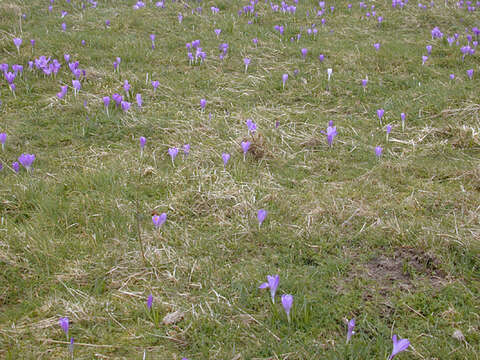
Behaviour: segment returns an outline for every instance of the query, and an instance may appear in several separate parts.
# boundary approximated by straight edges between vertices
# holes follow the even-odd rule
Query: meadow
[[[322,1],[306,0],[272,1],[0,0],[0,359],[290,359],[480,359],[480,348],[480,15],[479,1]]]

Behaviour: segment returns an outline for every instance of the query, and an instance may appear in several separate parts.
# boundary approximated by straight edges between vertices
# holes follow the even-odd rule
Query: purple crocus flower
[[[178,155],[178,150],[179,152],[178,148],[174,147],[168,149],[168,154],[170,155],[172,162],[173,165],[174,163],[174,161],[177,155]]]
[[[7,136],[7,134],[5,133],[0,133],[0,142],[2,146],[2,150],[4,150],[6,140]]]
[[[217,36],[217,38],[218,38],[221,32],[221,29],[214,29],[214,31]]]
[[[69,347],[69,351],[72,355],[73,358],[74,344],[74,339],[75,338],[71,337]]]
[[[380,47],[380,43],[374,43],[374,45],[373,45],[377,52],[378,50],[379,52]]]
[[[246,154],[248,151],[251,144],[249,141],[244,141],[241,143],[242,151],[243,149],[244,158],[244,162],[245,160]]]
[[[432,46],[431,45],[427,45],[426,48],[428,54],[430,55],[432,50]]]
[[[383,148],[380,146],[376,146],[375,149],[375,153],[378,159],[379,158],[380,158],[382,154]]]
[[[422,64],[423,66],[428,59],[428,56],[424,55],[422,57]]]
[[[18,162],[16,161],[12,163],[12,167],[15,172],[18,173],[20,169],[20,166]]]
[[[466,71],[468,77],[471,79],[473,78],[474,70],[472,69],[470,69]]]
[[[66,29],[66,23],[62,23],[61,25],[62,31],[64,31],[65,33]]]
[[[142,136],[139,139],[141,152],[143,152],[143,150],[146,144],[146,138]]]
[[[307,55],[308,51],[308,49],[306,48],[302,48],[301,51],[302,57],[305,59]]]
[[[270,289],[271,299],[272,299],[272,303],[275,303],[275,294],[277,290],[279,283],[279,275],[275,275],[271,276],[272,275],[267,275],[267,282],[263,283],[259,286],[259,289],[264,289],[268,288]]]
[[[402,131],[404,131],[405,126],[405,122],[406,114],[402,112],[400,115],[401,117],[402,127]]]
[[[190,149],[190,144],[185,144],[183,147],[184,155],[187,156],[189,155]]]
[[[183,17],[183,16],[180,12],[178,15],[178,19],[179,23],[182,23]]]
[[[366,87],[368,82],[368,77],[364,79],[363,78],[361,82],[362,84],[363,89],[365,90]]]
[[[32,48],[32,50],[35,46],[35,41],[36,43],[35,39],[31,39],[30,41]]]
[[[153,296],[154,295],[150,294],[147,299],[147,306],[148,310],[151,310],[153,302]]]
[[[105,23],[106,27],[110,27],[111,22],[109,22],[111,21],[107,19],[106,21],[105,19]]]
[[[119,95],[121,94],[115,93],[112,96],[112,98],[115,102],[117,107],[121,105],[121,103],[123,100],[123,96]]]
[[[200,102],[200,104],[202,111],[205,109],[206,103],[206,99],[201,99]]]
[[[128,97],[130,87],[131,87],[128,81],[129,80],[125,80],[124,83],[123,88],[127,95]]]
[[[153,87],[154,91],[154,94],[159,85],[159,81],[152,81],[151,83]]]
[[[30,154],[24,153],[19,156],[18,161],[21,165],[25,167],[27,171],[31,171],[31,167],[35,159],[35,155],[34,154]]]
[[[121,101],[121,107],[124,112],[127,112],[130,108],[131,107],[131,103],[126,101]]]
[[[347,340],[346,342],[348,343],[350,340],[352,336],[355,332],[354,331],[355,324],[355,320],[353,317],[348,323]]]
[[[167,215],[166,213],[163,213],[159,215],[156,214],[152,216],[152,221],[154,225],[157,229],[161,227],[166,221]]]
[[[250,132],[254,133],[256,131],[257,127],[255,123],[250,119],[247,119],[246,121],[246,125],[249,131]]]
[[[377,115],[379,119],[380,123],[381,125],[382,123],[382,118],[384,114],[384,109],[378,109],[377,111]]]
[[[59,325],[60,325],[62,329],[65,333],[68,339],[69,324],[69,320],[68,317],[64,317],[59,319]]]
[[[293,296],[289,294],[285,294],[281,296],[281,299],[282,305],[287,315],[288,322],[290,322],[290,311],[292,307],[293,303]]]
[[[288,79],[288,73],[287,75],[286,73],[282,75],[282,80],[283,86],[282,84],[284,90],[286,82]]]
[[[410,345],[410,341],[407,339],[403,339],[397,340],[397,335],[393,335],[392,337],[393,345],[393,349],[391,354],[388,359],[389,360],[390,360],[399,353],[407,349]]]
[[[18,52],[19,52],[20,47],[22,43],[22,39],[20,38],[13,38],[13,42],[16,47]]]
[[[454,80],[455,78],[455,74],[450,74],[449,76],[451,80]]]
[[[267,211],[263,209],[259,209],[257,214],[257,218],[259,223],[259,227],[261,226],[267,215]]]
[[[248,69],[248,65],[250,64],[250,58],[244,58],[245,72],[246,73]]]
[[[253,38],[252,41],[255,46],[259,45],[258,44],[258,38]]]
[[[136,97],[137,106],[140,108],[141,108],[143,103],[142,96],[141,94],[137,94]]]
[[[226,153],[222,153],[222,159],[224,164],[224,168],[226,168],[226,166],[231,156],[230,154]]]
[[[74,95],[77,96],[77,92],[81,89],[81,85],[80,81],[76,80],[72,80],[72,85],[74,89]]]
[[[57,96],[59,99],[63,99],[65,96],[67,92],[68,87],[66,84],[65,86],[61,86],[61,90],[58,94],[57,92]]]
[[[337,133],[336,126],[333,126],[333,121],[331,121],[330,120],[329,125],[326,130],[327,141],[329,146],[331,147],[333,143],[334,139],[337,135]]]
[[[155,34],[150,34],[150,36],[152,51],[155,47]]]

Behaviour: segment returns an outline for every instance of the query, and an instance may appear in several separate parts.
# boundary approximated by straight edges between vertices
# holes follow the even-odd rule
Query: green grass
[[[0,82],[0,131],[8,134],[5,150],[0,152],[0,320],[0,357],[7,359],[69,358],[68,341],[57,321],[66,315],[70,320],[70,336],[75,338],[74,359],[124,358],[181,359],[386,359],[392,350],[391,335],[410,339],[412,346],[398,359],[478,359],[479,345],[480,156],[478,79],[480,75],[479,52],[462,60],[459,46],[449,46],[445,37],[460,33],[460,46],[466,45],[465,28],[479,27],[478,14],[439,3],[425,11],[410,3],[402,10],[392,8],[390,2],[375,3],[375,11],[385,19],[380,25],[355,3],[350,11],[346,1],[327,3],[326,26],[321,26],[317,1],[299,1],[296,16],[273,11],[261,0],[256,6],[258,17],[236,14],[248,2],[166,2],[163,10],[146,0],[146,8],[132,11],[133,1],[100,1],[97,9],[57,0],[49,13],[47,0],[5,0],[0,3],[0,63],[22,64],[25,72],[17,77],[15,98],[3,78]],[[131,84],[131,94],[141,93],[145,104],[140,110],[131,96],[132,109],[126,114],[112,106],[107,117],[101,97],[122,92],[124,79]],[[28,69],[28,62],[41,55],[58,59],[63,65],[55,78]],[[67,53],[87,71],[79,95],[75,99],[71,85],[73,77],[62,56]],[[199,38],[207,61],[189,66],[185,44]],[[14,172],[10,166],[22,152],[36,154],[33,172]],[[273,274],[281,275],[275,306],[258,286]],[[289,324],[280,304],[280,294],[293,294],[292,320]],[[330,149],[322,132],[332,119],[339,133]],[[191,144],[190,156],[179,154],[173,166],[166,150]],[[152,211],[168,213],[165,225],[156,231],[151,220]],[[346,345],[346,319],[356,318],[355,336]],[[165,315],[180,310],[184,317],[174,324],[162,324]],[[245,122],[249,117],[259,126],[256,136],[248,135]],[[255,216],[261,207],[269,214],[260,228]],[[228,55],[220,61],[218,44],[229,43]],[[65,101],[55,97],[63,84],[70,85]],[[430,31],[439,25],[445,39],[431,39]],[[244,162],[240,142],[253,141]],[[426,64],[421,66],[426,44],[434,46]],[[147,137],[144,156],[140,158],[139,136]],[[221,155],[224,151],[233,155],[224,171]],[[11,39],[18,36],[24,40],[18,54]],[[375,113],[378,108],[386,109],[382,127]],[[121,57],[120,72],[112,72],[115,57]],[[373,152],[377,144],[385,148],[379,160]],[[145,308],[149,293],[155,298],[152,310]],[[463,342],[451,337],[456,329],[464,334]],[[151,50],[149,34],[156,33],[156,48]],[[319,33],[314,37],[305,30],[314,24]],[[384,125],[394,125],[387,143]],[[401,127],[400,112],[407,114],[405,131]],[[201,98],[208,100],[205,112],[199,111]],[[281,85],[283,73],[290,74],[284,90]],[[210,6],[220,7],[220,13],[212,17]],[[252,59],[246,74],[243,62],[245,57]],[[466,69],[475,69],[474,79],[468,79]],[[149,80],[161,83],[155,94]],[[327,68],[333,68],[332,80],[327,83]],[[283,37],[273,26],[285,25]],[[301,56],[301,48],[309,49],[306,61]],[[368,75],[366,92],[360,82]],[[218,40],[213,29],[223,29]],[[191,13],[200,5],[204,13]],[[37,40],[33,52],[28,41]],[[301,32],[300,41],[289,41]],[[372,45],[382,43],[378,53]]]

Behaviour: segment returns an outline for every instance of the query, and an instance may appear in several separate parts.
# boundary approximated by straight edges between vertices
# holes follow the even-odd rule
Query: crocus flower
[[[329,146],[331,147],[333,143],[333,141],[337,134],[336,126],[333,126],[333,121],[331,121],[330,120],[329,125],[326,130],[327,141]]]
[[[373,45],[376,50],[378,51],[380,48],[380,43],[376,43]]]
[[[350,340],[352,336],[355,332],[354,331],[355,324],[355,320],[353,317],[348,323],[347,340],[346,342],[348,343]]]
[[[285,294],[281,296],[281,299],[282,305],[287,315],[288,322],[290,322],[290,311],[292,307],[293,303],[293,296],[289,294]]]
[[[432,50],[432,46],[431,45],[427,45],[426,48],[428,54],[430,55]]]
[[[140,108],[141,108],[143,103],[142,96],[141,94],[137,94],[136,97],[137,106]]]
[[[16,161],[12,163],[12,167],[15,172],[18,173],[20,169],[20,166],[18,162]]]
[[[224,164],[224,168],[226,168],[226,166],[231,156],[230,154],[226,153],[222,153],[222,159]]]
[[[72,85],[74,89],[74,95],[76,96],[78,91],[81,89],[81,85],[80,81],[76,80],[72,80]]]
[[[153,296],[154,295],[150,294],[147,299],[147,306],[148,310],[152,310],[151,309],[153,302]]]
[[[13,42],[16,47],[18,52],[19,52],[19,49],[22,43],[22,39],[20,38],[15,38],[14,37]]]
[[[247,119],[246,121],[246,125],[249,131],[250,132],[254,133],[256,131],[257,127],[257,126],[251,119]]]
[[[327,71],[328,80],[329,82],[332,74],[333,74],[333,70],[330,68],[328,68]]]
[[[422,64],[423,66],[428,59],[428,56],[424,55],[422,57]]]
[[[131,107],[131,103],[126,101],[121,101],[121,107],[124,112],[127,112],[130,108]]]
[[[388,142],[389,133],[391,132],[392,126],[393,125],[389,124],[386,126],[386,138]]]
[[[66,23],[62,23],[61,25],[62,29],[62,31],[64,31],[65,33],[66,29]]]
[[[69,347],[69,351],[72,355],[73,358],[74,344],[74,339],[75,338],[71,337]]]
[[[277,290],[279,283],[279,275],[275,275],[271,276],[272,275],[267,275],[267,282],[263,283],[259,286],[259,289],[264,289],[268,288],[270,289],[271,299],[272,299],[272,303],[275,303],[275,294]]]
[[[57,92],[57,96],[59,99],[63,99],[67,92],[68,87],[66,84],[65,86],[61,86],[61,90],[58,94]]]
[[[384,109],[378,109],[377,111],[377,115],[379,119],[380,123],[381,125],[382,123],[382,118],[384,114]]]
[[[455,74],[450,74],[450,76],[449,76],[451,80],[454,80],[455,78]]]
[[[400,115],[401,117],[402,127],[402,131],[404,131],[405,126],[405,122],[406,114],[402,112]]]
[[[246,73],[248,69],[248,65],[250,64],[250,59],[248,58],[244,58],[245,72]]]
[[[166,222],[167,214],[165,213],[163,213],[159,215],[156,214],[152,216],[152,221],[155,227],[156,228],[158,229],[160,227]]]
[[[382,154],[383,148],[380,146],[376,146],[375,149],[375,153],[378,158],[380,158]]]
[[[204,110],[206,105],[206,99],[201,99],[200,102],[201,109]]]
[[[123,88],[127,95],[128,97],[130,87],[131,87],[128,81],[129,80],[125,80],[124,83]]]
[[[178,148],[174,147],[168,149],[168,154],[170,155],[172,162],[173,165],[174,163],[175,158],[178,154],[178,150],[179,152]]]
[[[150,34],[150,36],[152,51],[155,47],[155,34]]]
[[[257,218],[259,223],[259,227],[261,226],[267,215],[267,211],[263,209],[259,209],[257,214]]]
[[[159,85],[159,81],[152,81],[151,83],[153,87],[154,91],[154,94]]]
[[[146,138],[142,136],[139,139],[140,147],[141,151],[141,155],[143,154],[143,150],[146,144]]]
[[[60,325],[62,329],[65,333],[68,339],[69,324],[69,320],[68,317],[64,317],[59,319],[59,325]]]
[[[473,78],[474,70],[472,69],[470,69],[466,71],[468,77],[471,79]]]
[[[288,78],[288,73],[287,75],[286,73],[282,75],[283,90],[285,87],[285,85]]]
[[[189,155],[190,149],[190,144],[185,144],[183,147],[184,155],[187,156]]]
[[[305,59],[307,55],[308,49],[306,48],[302,48],[301,51],[302,57]]]
[[[214,31],[217,36],[217,38],[218,38],[221,32],[221,29],[215,29]]]
[[[7,134],[5,133],[0,133],[0,142],[2,146],[2,150],[4,150],[5,142],[6,142]]]
[[[31,167],[35,159],[35,155],[34,154],[30,154],[24,153],[19,156],[18,161],[21,165],[25,167],[27,171],[31,171]]]
[[[368,81],[368,77],[364,79],[362,79],[361,83],[362,81],[362,86],[364,90],[365,91]]]
[[[390,360],[399,353],[405,350],[409,347],[410,343],[411,342],[407,339],[403,339],[397,340],[397,335],[393,335],[392,337],[393,345],[393,349],[391,354],[388,359],[389,360]]]
[[[251,144],[249,141],[244,141],[241,143],[242,151],[243,149],[244,158],[244,162],[245,160],[246,154],[248,151]]]
[[[35,46],[35,39],[31,39],[30,42],[32,47],[32,51]]]

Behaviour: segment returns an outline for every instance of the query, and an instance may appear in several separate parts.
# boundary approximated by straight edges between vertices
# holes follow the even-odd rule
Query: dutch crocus
[[[59,99],[63,99],[65,96],[67,92],[68,87],[66,84],[65,86],[61,86],[61,90],[58,94],[57,92],[57,96]]]
[[[75,97],[77,96],[77,92],[81,89],[81,85],[80,81],[76,80],[72,80],[72,85],[74,89],[74,93]]]
[[[155,49],[155,34],[151,34],[150,37],[152,50]]]
[[[331,147],[333,144],[334,138],[336,137],[337,133],[336,126],[333,126],[333,121],[331,121],[330,120],[329,125],[326,130],[327,141],[329,146]]]
[[[217,37],[218,38],[221,32],[221,29],[215,29],[214,31]]]
[[[455,74],[450,74],[449,76],[451,80],[454,80],[455,78]]]
[[[184,156],[188,156],[190,151],[190,144],[186,144],[183,146]]]
[[[402,112],[400,115],[402,124],[402,130],[403,132],[405,128],[405,124],[406,114]]]
[[[121,107],[124,112],[127,112],[130,108],[131,107],[131,103],[126,101],[121,101]]]
[[[269,288],[270,290],[271,297],[273,305],[275,302],[275,296],[279,283],[279,275],[275,275],[271,276],[272,275],[267,275],[267,282],[263,283],[259,286],[259,289],[264,289]]]
[[[380,47],[380,43],[374,43],[374,45],[373,45],[376,51],[379,51]]]
[[[384,114],[384,109],[378,109],[377,111],[377,115],[379,119],[381,126],[382,124],[382,118]]]
[[[174,165],[174,161],[176,156],[178,155],[178,150],[179,152],[178,148],[174,147],[168,149],[168,154],[170,155],[172,162],[173,166]]]
[[[284,90],[286,82],[288,78],[288,73],[287,75],[286,73],[282,75],[282,85],[283,83],[282,87]]]
[[[350,340],[353,334],[355,334],[354,330],[355,324],[355,320],[353,317],[348,323],[347,340],[346,342],[348,343]]]
[[[422,64],[423,66],[428,59],[428,56],[424,55],[422,57]]]
[[[22,39],[20,38],[15,38],[14,37],[13,42],[17,49],[18,52],[18,54],[20,50],[19,50],[22,43]]]
[[[159,85],[159,81],[152,81],[151,83],[153,87],[154,91],[154,95],[156,91],[156,89],[157,89]]]
[[[33,163],[35,159],[35,155],[34,154],[30,154],[24,153],[19,156],[18,161],[21,165],[25,167],[27,171],[30,171]]]
[[[206,99],[201,99],[200,102],[200,104],[202,111],[205,109],[206,105]]]
[[[248,65],[250,64],[250,59],[248,58],[244,58],[245,72],[246,73],[248,69]]]
[[[382,154],[383,148],[380,146],[376,146],[375,149],[375,153],[378,159],[379,158],[380,158]]]
[[[368,83],[368,76],[364,79],[362,79],[361,84],[362,82],[362,86],[364,90],[364,92],[366,88]]]
[[[399,353],[405,350],[409,347],[410,343],[411,342],[407,339],[403,339],[397,340],[397,335],[393,335],[392,337],[393,345],[393,349],[391,354],[388,359],[389,360],[390,360]]]
[[[130,85],[128,81],[129,80],[125,80],[124,83],[123,88],[127,96],[129,96],[129,90],[131,86]]]
[[[259,228],[261,226],[263,222],[266,218],[267,214],[267,211],[263,209],[259,209],[257,215],[257,219],[259,224]]]
[[[17,173],[19,172],[20,168],[20,166],[18,162],[16,161],[12,163],[12,169]]]
[[[107,116],[109,116],[109,112],[108,109],[110,102],[110,98],[109,96],[105,96],[104,98],[103,96],[103,100],[104,106],[106,110]]]
[[[68,317],[64,317],[59,319],[59,324],[65,333],[68,340],[69,323],[69,321]]]
[[[143,150],[146,144],[146,138],[142,136],[139,138],[140,148],[141,151],[140,152],[141,156],[143,156]]]
[[[330,68],[328,68],[327,71],[328,81],[330,81],[330,79],[333,73],[333,70]]]
[[[281,299],[282,305],[287,315],[288,322],[292,321],[291,320],[290,315],[290,311],[292,307],[293,303],[293,296],[289,294],[285,294],[281,296]]]
[[[305,59],[307,55],[308,51],[308,49],[306,48],[302,48],[301,51],[302,57]]]
[[[386,141],[388,142],[389,135],[390,131],[391,133],[392,125],[388,124],[386,127]]]
[[[473,78],[474,70],[472,69],[470,69],[466,71],[468,77],[471,79]]]
[[[244,141],[241,143],[242,151],[243,149],[244,160],[245,162],[246,157],[246,153],[247,153],[251,144],[249,141]]]
[[[143,103],[142,96],[141,94],[137,94],[136,97],[137,106],[140,108],[141,108]]]
[[[322,62],[324,61],[324,57],[326,57],[322,54],[321,53],[318,57],[319,61]]]
[[[432,46],[431,45],[427,45],[426,48],[428,54],[430,55],[432,50]]]
[[[74,339],[75,338],[71,337],[69,347],[69,351],[71,354],[73,359],[74,343]]]
[[[7,134],[5,133],[0,133],[0,142],[2,146],[2,150],[4,150],[6,140],[7,136]]]
[[[151,310],[153,302],[153,296],[154,295],[150,294],[147,299],[147,306],[148,310]]]
[[[246,125],[248,129],[248,131],[254,133],[256,131],[257,127],[257,126],[251,119],[247,119],[246,121]]]
[[[156,214],[152,216],[152,221],[156,229],[160,228],[166,221],[167,215],[166,213],[163,213],[159,215]]]
[[[66,23],[62,23],[61,25],[62,31],[64,31],[65,33],[66,29]]]
[[[222,153],[222,158],[224,165],[224,169],[225,169],[228,162],[231,156],[230,154],[226,153]]]

